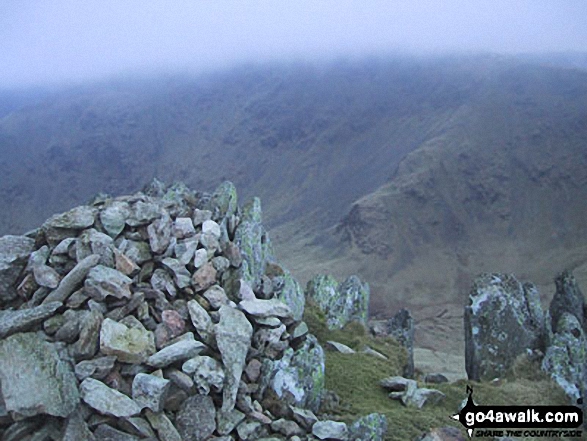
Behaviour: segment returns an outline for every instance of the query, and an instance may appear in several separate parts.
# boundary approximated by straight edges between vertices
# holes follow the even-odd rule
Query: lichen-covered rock
[[[62,417],[67,417],[77,406],[79,402],[79,396],[76,379],[70,365],[62,360],[59,356],[55,345],[45,341],[38,333],[19,333],[6,338],[0,341],[0,382],[2,386],[2,396],[7,410],[23,417],[28,417],[40,414],[45,414]]]
[[[349,439],[356,441],[382,441],[387,430],[387,419],[384,415],[377,413],[373,413],[360,418],[351,424],[349,428]]]
[[[556,291],[550,304],[549,310],[552,324],[552,331],[556,333],[558,329],[559,322],[564,313],[572,314],[577,320],[584,331],[586,324],[584,319],[585,303],[585,299],[572,273],[568,271],[565,271],[555,278]]]
[[[339,284],[334,277],[327,275],[318,275],[307,283],[306,296],[314,301],[326,315],[326,322],[329,329],[339,329],[343,327],[348,323],[352,321],[357,321],[366,324],[370,294],[368,283],[363,284],[357,276],[351,276],[343,282]]]
[[[585,386],[584,381],[585,372],[587,369],[587,341],[581,325],[576,316],[564,311],[557,324],[558,331],[555,334],[552,343],[547,349],[542,362],[542,369],[550,374],[551,377],[560,385],[572,402],[574,404],[578,398],[582,396],[583,389]]]
[[[305,307],[305,295],[299,283],[292,276],[287,270],[283,276],[275,277],[273,280],[273,284],[275,288],[275,297],[290,307],[292,311],[295,320],[301,320],[303,316]]]
[[[229,181],[225,181],[215,190],[211,198],[210,204],[212,209],[217,212],[217,218],[220,219],[235,214],[238,204],[237,192],[233,183]]]
[[[269,388],[279,399],[297,407],[307,408],[316,412],[320,406],[321,397],[325,382],[325,366],[324,351],[314,336],[309,335],[301,348],[295,351],[291,348],[287,349],[280,360],[275,361],[265,360],[262,370],[262,391],[266,392],[265,388]]]
[[[241,221],[236,230],[234,241],[241,251],[242,263],[239,269],[240,278],[242,278],[254,288],[260,285],[261,277],[264,275],[267,263],[274,261],[274,255],[272,246],[267,233],[262,224],[261,204],[259,198],[255,198],[243,208],[243,213]]]
[[[129,327],[108,318],[102,322],[100,333],[100,348],[102,353],[106,355],[115,355],[121,362],[130,363],[142,363],[146,361],[148,357],[155,353],[155,343],[153,333],[141,326]]]
[[[487,380],[503,376],[513,364],[517,356],[535,348],[540,348],[543,343],[543,318],[538,293],[532,284],[521,284],[513,275],[491,274],[484,274],[475,280],[469,298],[469,305],[465,307],[464,321],[465,327],[465,348],[466,370],[469,378],[476,381],[483,379]]]
[[[35,240],[22,236],[9,236],[0,237],[0,305],[16,298],[16,281],[26,264],[30,254],[34,249]]]
[[[246,361],[246,356],[251,344],[253,329],[250,323],[242,312],[229,306],[222,306],[219,311],[220,318],[219,323],[214,326],[214,333],[219,351],[222,357],[222,361],[225,367],[225,382],[223,390],[222,412],[230,412],[235,406],[239,383]]]

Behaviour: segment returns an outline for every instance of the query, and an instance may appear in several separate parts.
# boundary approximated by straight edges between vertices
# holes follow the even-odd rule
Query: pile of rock
[[[290,274],[275,262],[269,240],[262,225],[259,199],[239,209],[234,185],[225,182],[211,195],[193,192],[182,185],[166,187],[156,181],[144,192],[118,198],[99,197],[88,206],[82,206],[48,219],[41,228],[24,236],[0,237],[0,307],[0,436],[4,440],[166,440],[222,440],[381,439],[385,430],[385,418],[376,414],[365,417],[352,425],[316,419],[324,384],[324,352],[303,321],[304,293]]]

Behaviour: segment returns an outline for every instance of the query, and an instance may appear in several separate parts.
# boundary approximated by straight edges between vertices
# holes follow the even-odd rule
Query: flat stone
[[[330,419],[325,421],[319,421],[314,424],[312,428],[312,434],[316,437],[321,440],[329,439],[334,440],[347,440],[348,433],[348,429],[346,424],[342,422],[331,421]]]
[[[100,220],[105,230],[112,238],[116,238],[123,230],[125,226],[127,217],[128,219],[130,215],[129,203],[116,201],[100,212]]]
[[[247,313],[255,317],[268,318],[266,317],[292,318],[293,316],[291,309],[284,303],[279,300],[273,299],[268,300],[256,299],[254,300],[244,300],[239,303],[239,307]]]
[[[203,293],[203,297],[207,299],[210,304],[211,308],[217,311],[221,306],[229,304],[229,300],[224,290],[220,285],[214,285]]]
[[[203,291],[207,289],[216,283],[217,272],[213,266],[211,262],[206,263],[198,269],[197,269],[192,278],[192,283],[196,291]]]
[[[47,265],[38,265],[33,268],[33,274],[36,281],[38,285],[53,289],[58,287],[61,277],[54,269]]]
[[[123,324],[107,318],[102,323],[100,334],[100,344],[101,352],[106,355],[115,355],[121,362],[132,363],[143,363],[156,351],[153,333],[141,327],[130,328]]]
[[[50,229],[68,229],[79,230],[91,227],[94,223],[95,209],[87,206],[78,206],[64,213],[54,215],[43,224],[43,229],[47,230]]]
[[[250,323],[242,312],[229,306],[222,306],[219,311],[220,318],[219,323],[214,326],[214,332],[217,344],[225,369],[225,382],[223,392],[222,412],[227,412],[233,409],[236,402],[236,397],[240,380],[245,364],[246,356],[251,344],[253,329]]]
[[[115,297],[119,299],[131,297],[130,286],[133,280],[116,270],[102,265],[97,265],[90,270],[85,281],[84,286],[87,293],[95,299],[99,301],[103,301],[109,296]]]
[[[341,343],[334,341],[327,341],[327,347],[336,351],[340,353],[347,354],[355,354],[356,352],[351,348]]]
[[[47,296],[43,303],[47,303],[55,301],[64,302],[82,283],[92,268],[94,268],[100,262],[100,256],[96,254],[95,255],[91,255],[78,262],[75,266],[61,281],[58,287]]]
[[[196,356],[186,361],[182,367],[182,371],[189,375],[191,375],[197,388],[199,394],[206,395],[210,393],[212,387],[216,392],[220,392],[223,388],[225,378],[225,374],[221,364],[214,359],[208,356]]]
[[[382,387],[389,391],[405,391],[410,383],[414,381],[400,376],[392,376],[381,380],[380,383],[381,387]]]
[[[105,356],[89,360],[82,361],[75,365],[75,375],[80,382],[90,377],[99,380],[104,379],[112,370],[117,359],[115,356]]]
[[[179,361],[184,361],[197,355],[205,349],[206,345],[193,339],[193,334],[187,332],[188,338],[176,342],[162,349],[147,359],[147,364],[156,368],[162,368]]]
[[[138,373],[134,378],[132,386],[132,396],[134,401],[142,408],[146,407],[156,412],[162,412],[166,396],[171,386],[171,381],[152,375],[142,373]]]
[[[111,415],[117,417],[128,417],[138,415],[142,410],[132,399],[118,391],[110,388],[100,381],[91,378],[87,378],[80,384],[80,393],[85,403],[102,414]]]
[[[388,357],[373,349],[368,346],[366,346],[362,351],[362,353],[384,360],[388,360]]]
[[[149,409],[145,409],[145,415],[161,441],[184,441],[179,433],[176,428],[164,412],[158,413],[154,413]]]
[[[99,440],[116,441],[139,441],[139,438],[130,434],[121,431],[114,428],[107,424],[101,424],[95,429],[94,433],[95,437]]]
[[[20,333],[0,340],[0,381],[6,410],[17,414],[23,417],[29,417],[41,414],[45,414],[62,417],[67,417],[77,406],[79,402],[79,396],[76,379],[69,364],[61,360],[54,344],[45,341],[38,333]]]
[[[155,203],[149,202],[138,201],[130,207],[130,213],[126,220],[126,224],[132,227],[136,227],[149,224],[154,220],[158,218],[162,215],[162,211],[160,207]]]
[[[311,431],[312,426],[319,420],[311,410],[299,408],[294,406],[290,406],[293,413],[293,419],[305,429],[308,431]]]
[[[270,426],[273,431],[281,434],[287,437],[298,436],[304,436],[305,432],[296,422],[289,420],[283,419],[279,419],[272,422]]]
[[[205,441],[216,429],[216,411],[211,397],[200,395],[193,395],[183,402],[177,414],[176,421],[176,425],[179,433],[184,441]]]
[[[12,334],[19,332],[31,330],[34,327],[55,314],[56,311],[62,306],[62,302],[51,302],[28,309],[24,309],[13,311],[0,311],[0,338],[4,338]]]

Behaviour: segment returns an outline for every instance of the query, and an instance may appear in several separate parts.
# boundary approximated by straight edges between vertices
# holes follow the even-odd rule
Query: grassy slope
[[[365,354],[342,354],[330,351],[326,351],[326,388],[337,393],[341,399],[341,406],[329,416],[348,422],[351,422],[360,416],[375,412],[385,414],[388,421],[388,431],[385,440],[401,441],[412,440],[432,427],[452,426],[463,428],[448,417],[457,412],[459,405],[466,396],[466,385],[471,384],[474,389],[474,398],[477,404],[498,405],[564,405],[568,403],[563,391],[541,372],[536,365],[526,361],[520,361],[509,377],[493,384],[483,383],[473,383],[462,380],[457,382],[437,385],[427,385],[446,393],[446,399],[440,404],[419,409],[406,408],[397,401],[389,399],[386,392],[379,385],[380,380],[389,376],[400,375],[406,354],[404,349],[392,339],[377,339],[367,335],[362,325],[355,323],[348,325],[343,330],[329,331],[323,322],[323,316],[315,306],[309,305],[306,309],[305,317],[310,329],[323,344],[329,340],[338,341],[358,350],[367,345],[388,356],[388,362]]]

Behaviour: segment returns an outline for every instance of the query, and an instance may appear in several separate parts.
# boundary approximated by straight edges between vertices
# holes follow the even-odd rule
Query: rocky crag
[[[572,273],[565,271],[555,278],[556,291],[548,309],[543,312],[538,292],[532,283],[521,284],[513,275],[497,274],[483,274],[475,281],[469,297],[469,304],[465,308],[466,367],[469,379],[478,381],[504,377],[522,356],[539,363],[541,368],[563,389],[571,404],[577,404],[582,397],[584,402],[587,390],[587,351],[585,305],[584,297]]]
[[[97,196],[92,203],[49,218],[41,227],[23,236],[0,237],[0,435],[4,441],[62,440],[73,441],[106,440],[220,441],[241,440],[381,440],[386,429],[385,416],[373,413],[348,424],[317,417],[324,393],[324,351],[303,320],[306,295],[290,273],[276,262],[268,236],[263,226],[259,199],[239,208],[235,187],[226,181],[212,194],[194,192],[180,184],[168,187],[155,180],[144,192],[120,197]],[[334,289],[347,294],[342,304],[326,307],[330,325],[339,326],[350,320],[367,320],[368,287],[353,277]],[[331,287],[325,277],[325,289],[312,289],[315,302]]]

